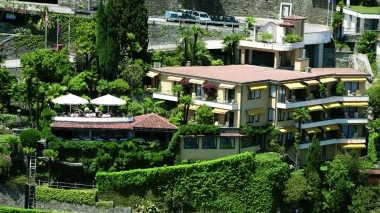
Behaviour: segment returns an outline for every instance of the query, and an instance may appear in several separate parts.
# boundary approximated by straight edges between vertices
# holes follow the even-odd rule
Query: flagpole
[[[59,26],[59,19],[57,19],[57,44],[56,49],[58,52],[59,49],[59,45],[58,47],[59,41],[59,29],[60,31]]]
[[[330,25],[329,24],[329,14],[330,6],[329,8],[330,4],[330,0],[326,0],[328,1],[328,6],[327,17],[327,21],[326,26]]]
[[[333,21],[333,12],[334,12],[333,8],[334,4],[334,0],[331,0],[331,25]]]
[[[47,35],[48,21],[48,14],[46,10],[45,13],[46,11],[45,16],[45,49],[47,49]]]

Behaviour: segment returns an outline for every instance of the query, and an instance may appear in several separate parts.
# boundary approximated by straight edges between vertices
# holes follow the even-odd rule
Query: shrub
[[[217,60],[212,60],[211,63],[212,66],[224,66],[224,62],[220,59],[215,59]]]
[[[285,36],[285,42],[287,43],[291,43],[302,42],[303,40],[304,39],[300,36],[296,34],[289,34]]]
[[[195,124],[197,125],[188,125],[180,126],[178,131],[180,135],[184,136],[185,135],[218,135],[220,134],[219,129],[219,127],[215,125],[199,124]]]
[[[182,86],[183,91],[184,95],[191,95],[191,92],[192,86],[188,79],[182,79],[180,82],[180,83]]]
[[[11,114],[1,114],[0,117],[0,119],[4,127],[11,128],[9,129],[18,127],[18,124],[16,122],[17,115]],[[21,116],[22,125],[28,124],[29,122],[29,121],[28,117],[24,116]]]
[[[214,114],[211,107],[204,104],[205,105],[201,105],[196,111],[195,116],[196,114],[195,120],[196,120],[198,124],[209,124],[209,125],[213,124],[214,118]]]
[[[9,173],[12,166],[12,161],[10,156],[5,154],[1,154],[0,152],[0,176],[8,176]]]
[[[104,200],[113,200],[116,206],[135,206],[142,199],[151,200],[162,210],[167,204],[178,203],[183,203],[184,206],[190,206],[201,212],[229,212],[234,213],[247,212],[247,208],[252,212],[276,212],[283,198],[282,191],[284,188],[284,184],[289,176],[289,170],[287,164],[283,162],[278,155],[271,154],[271,158],[255,157],[255,153],[246,153],[194,164],[145,169],[140,169],[128,171],[110,173],[102,172],[97,173],[96,178],[98,189],[98,198]],[[153,199],[145,197],[152,193]]]
[[[70,190],[62,189],[50,188],[42,186],[36,186],[36,200],[43,202],[48,202],[52,200],[55,200],[61,202],[71,203],[84,204],[91,205],[95,205],[96,201],[96,191],[94,190],[80,190],[68,189]]]
[[[98,207],[109,208],[113,208],[113,202],[111,201],[98,201],[100,202],[96,202],[95,206]]]
[[[265,43],[269,43],[273,38],[273,35],[271,33],[267,32],[268,33],[262,33],[261,36],[261,41]]]
[[[202,87],[203,90],[205,94],[207,94],[208,97],[206,98],[209,100],[215,100],[218,95],[218,89],[214,84],[210,83],[205,83]]]
[[[6,186],[7,186],[12,189],[14,190],[19,189],[24,189],[25,185],[27,185],[28,181],[28,177],[27,179],[26,175],[20,175],[22,176],[15,177],[11,179],[6,182]]]
[[[336,95],[341,96],[343,95],[345,91],[345,87],[343,83],[341,82],[340,82],[336,84],[336,90],[335,88]]]
[[[30,209],[25,209],[21,208],[11,207],[0,206],[0,212],[3,213],[57,213],[57,211],[44,210]]]
[[[41,132],[35,129],[28,129],[26,130],[21,132],[20,135],[20,140],[23,147],[36,147],[38,142],[41,138]]]
[[[40,122],[40,126],[43,128],[50,127],[50,125],[52,122],[52,118],[57,115],[56,114],[55,111],[45,108],[41,113]]]

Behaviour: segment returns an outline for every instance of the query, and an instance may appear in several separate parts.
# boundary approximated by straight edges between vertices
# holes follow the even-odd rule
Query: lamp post
[[[178,19],[179,19],[179,26],[181,27],[181,19],[180,16],[178,15]],[[181,9],[182,5],[181,4],[178,4],[178,7],[180,12],[180,9]],[[178,14],[179,14],[179,13]]]
[[[21,116],[21,111],[19,108],[17,111],[16,123],[18,127],[19,128],[20,128],[22,123]]]
[[[59,48],[59,39],[60,27],[59,23],[60,19],[57,19],[57,44],[56,49],[58,52]]]

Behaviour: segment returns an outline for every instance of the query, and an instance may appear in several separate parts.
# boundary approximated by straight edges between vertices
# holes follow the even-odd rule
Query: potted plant
[[[336,84],[336,87],[335,92],[337,96],[342,96],[345,92],[345,88],[343,83],[341,82],[340,82]]]
[[[205,94],[206,101],[207,100],[208,100],[212,101],[216,99],[218,95],[218,91],[217,87],[213,84],[209,83],[205,83],[202,88]]]
[[[324,84],[320,83],[318,86],[318,89],[320,93],[320,96],[323,97],[324,96],[327,89],[326,88]]]
[[[261,36],[261,42],[265,43],[269,43],[272,42],[273,36],[271,33],[267,32],[266,33],[262,33]]]

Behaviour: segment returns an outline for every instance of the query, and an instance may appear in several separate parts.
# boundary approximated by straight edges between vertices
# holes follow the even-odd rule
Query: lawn
[[[349,9],[350,9],[357,12],[365,14],[380,14],[380,7],[373,7],[357,6],[350,6]]]
[[[279,158],[280,155],[278,153],[274,153],[268,152],[266,153],[257,153],[256,155],[256,159],[263,160],[271,159],[275,158]]]

